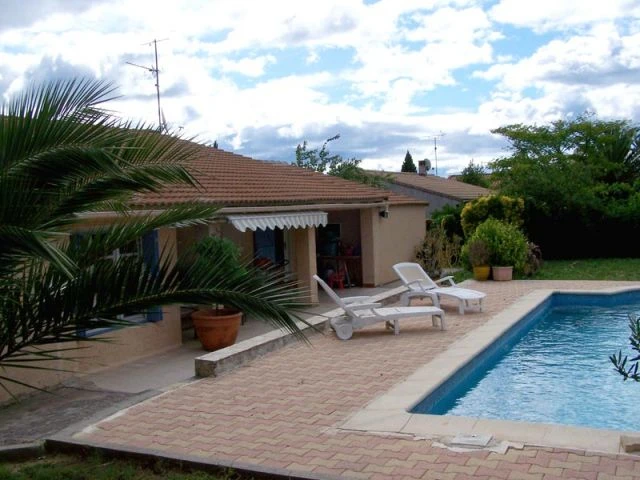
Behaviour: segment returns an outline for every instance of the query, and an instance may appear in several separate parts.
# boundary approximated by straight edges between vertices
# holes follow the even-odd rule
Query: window
[[[142,238],[113,251],[103,258],[115,261],[124,258],[138,258],[142,257],[147,264],[153,268],[157,268],[159,260],[158,243],[158,235],[157,231],[153,231]],[[162,311],[161,307],[155,307],[150,309],[146,314],[139,314],[128,316],[120,316],[118,317],[134,323],[156,322],[162,320]],[[113,330],[112,328],[97,328],[95,329],[86,330],[80,334],[86,337],[98,335]],[[84,234],[76,234],[78,238]]]

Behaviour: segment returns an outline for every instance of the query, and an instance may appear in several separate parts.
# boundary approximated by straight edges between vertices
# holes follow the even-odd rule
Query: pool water
[[[628,346],[630,312],[640,316],[640,292],[628,292],[614,296],[556,294],[536,311],[526,317],[450,381],[424,400],[413,409],[413,413],[426,413],[573,425],[620,430],[640,430],[640,418],[637,414],[637,403],[640,398],[640,383],[624,380],[614,370],[608,356],[622,349],[623,355],[631,353]]]

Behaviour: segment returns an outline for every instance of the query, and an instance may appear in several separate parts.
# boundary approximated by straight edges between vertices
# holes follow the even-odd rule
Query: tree
[[[475,164],[472,159],[469,164],[462,171],[459,180],[465,183],[483,187],[488,188],[490,185],[485,168],[479,164]]]
[[[417,169],[409,150],[407,150],[404,161],[401,168],[401,172],[416,173],[417,173]]]
[[[341,135],[337,134],[324,142],[321,148],[309,149],[306,141],[296,147],[296,158],[294,165],[321,173],[326,173],[330,175],[376,187],[383,187],[389,179],[387,175],[381,175],[369,173],[360,167],[361,160],[355,158],[343,159],[339,154],[331,154],[327,147],[329,142],[339,139]]]
[[[639,127],[624,120],[603,121],[588,113],[571,120],[559,120],[543,126],[518,124],[505,126],[492,131],[505,137],[509,143],[508,154],[491,163],[492,177],[502,193],[525,199],[525,227],[531,239],[542,247],[547,258],[563,258],[634,255],[637,251],[634,240],[640,233],[640,176]]]
[[[216,139],[213,144],[212,148],[216,149],[220,148],[218,146],[218,143]]]
[[[631,332],[629,339],[631,349],[635,352],[635,356],[629,360],[628,356],[622,357],[622,353],[620,350],[617,356],[614,354],[610,356],[610,360],[613,364],[617,372],[622,376],[624,380],[631,379],[640,383],[640,374],[638,370],[640,363],[640,318],[630,314],[629,325]]]
[[[123,249],[159,228],[191,225],[207,222],[216,213],[213,207],[195,203],[169,207],[159,213],[133,214],[130,204],[133,194],[158,191],[171,182],[198,186],[185,165],[201,147],[175,136],[157,134],[145,125],[119,120],[102,107],[113,98],[114,87],[106,83],[88,80],[51,82],[29,88],[0,107],[0,328],[0,386],[6,390],[11,383],[26,385],[15,377],[20,368],[52,368],[42,363],[54,359],[69,360],[69,351],[78,348],[65,342],[90,341],[83,332],[98,328],[119,328],[129,324],[122,316],[151,312],[160,305],[187,303],[202,304],[228,304],[301,335],[296,325],[299,289],[290,282],[277,283],[274,278],[258,277],[249,269],[244,272],[229,272],[212,265],[202,268],[180,257],[176,264],[166,251],[155,264],[142,256],[114,259],[107,256],[116,249]],[[74,228],[83,221],[82,214],[101,211],[118,212],[111,224],[84,227],[83,234],[73,236]]]

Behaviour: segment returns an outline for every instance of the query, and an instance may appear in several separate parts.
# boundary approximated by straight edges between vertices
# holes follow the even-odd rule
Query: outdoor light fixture
[[[387,218],[389,217],[389,213],[388,206],[385,206],[384,210],[380,210],[379,213],[380,217],[383,218]]]

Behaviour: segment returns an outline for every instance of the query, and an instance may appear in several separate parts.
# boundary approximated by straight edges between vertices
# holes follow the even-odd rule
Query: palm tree
[[[208,222],[216,211],[212,206],[192,203],[170,207],[160,213],[133,211],[129,203],[134,194],[157,191],[167,184],[183,183],[198,187],[186,164],[199,146],[176,136],[157,134],[145,125],[121,120],[105,109],[103,104],[113,99],[114,89],[110,84],[91,80],[59,81],[32,87],[0,107],[0,386],[6,390],[11,383],[29,386],[11,373],[26,368],[50,368],[45,361],[61,358],[70,360],[69,351],[80,347],[70,342],[89,341],[83,333],[94,328],[126,326],[123,316],[149,312],[161,305],[187,303],[207,304],[222,303],[235,307],[303,337],[295,322],[302,304],[297,301],[302,291],[297,286],[272,274],[258,275],[248,266],[239,272],[188,264],[187,258],[172,262],[169,253],[151,263],[143,256],[109,258],[110,252],[125,248],[159,228],[191,225]],[[81,236],[73,234],[87,212],[118,212],[116,220],[106,225],[85,227]]]

